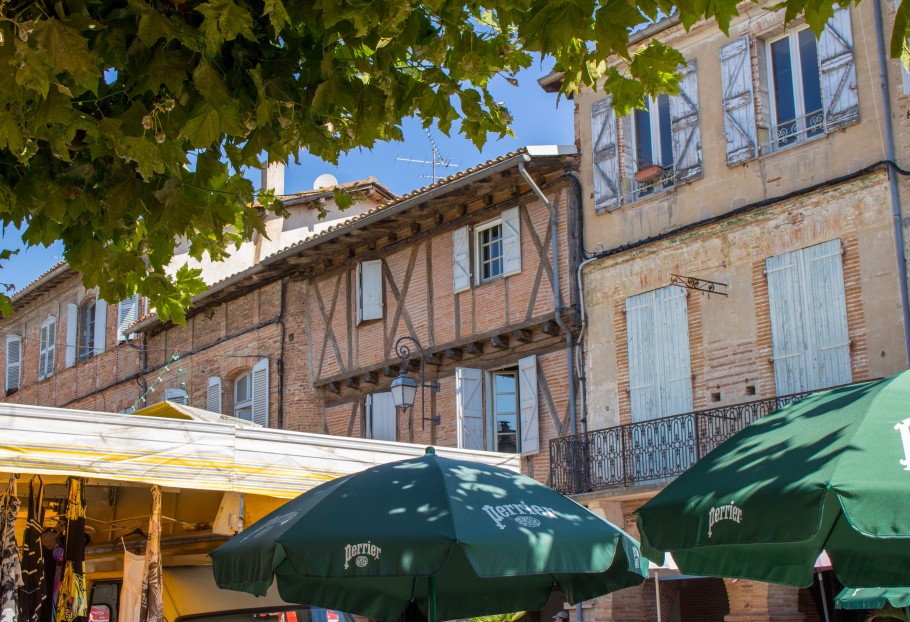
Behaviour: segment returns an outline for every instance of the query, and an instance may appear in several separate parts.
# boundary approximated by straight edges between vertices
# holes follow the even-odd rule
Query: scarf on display
[[[72,622],[77,618],[87,616],[88,607],[84,571],[85,549],[85,512],[83,482],[78,478],[71,478],[67,481],[68,489],[68,497],[66,509],[66,530],[62,558],[63,569],[59,592],[56,598],[55,622]]]
[[[42,609],[47,598],[47,587],[45,581],[45,569],[44,548],[41,541],[41,535],[43,531],[44,511],[42,506],[44,487],[41,476],[34,476],[29,483],[29,490],[27,522],[24,534],[21,557],[23,585],[19,590],[19,622],[40,622]]]
[[[0,622],[16,622],[18,615],[18,591],[22,583],[22,579],[19,555],[15,534],[15,525],[20,504],[16,492],[16,476],[11,476],[9,482],[7,490],[0,502]]]
[[[158,484],[151,487],[152,504],[145,555],[145,566],[141,594],[139,622],[163,622],[163,595],[160,545],[161,523],[161,492]]]

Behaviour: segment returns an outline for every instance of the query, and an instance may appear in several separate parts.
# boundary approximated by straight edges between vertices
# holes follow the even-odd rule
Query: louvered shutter
[[[17,335],[7,334],[6,351],[6,393],[20,389],[21,367],[21,337]]]
[[[106,328],[107,310],[108,305],[103,299],[97,299],[95,306],[94,339],[94,355],[99,355],[105,351]]]
[[[164,393],[164,400],[170,402],[185,405],[189,403],[187,391],[183,388],[165,388]]]
[[[519,207],[515,207],[503,211],[501,218],[502,222],[503,252],[503,275],[510,275],[519,273],[521,270],[521,249],[520,220]]]
[[[616,116],[611,104],[612,98],[608,97],[597,102],[592,106],[591,117],[594,191],[595,201],[595,209],[598,211],[615,209],[621,205],[621,194],[619,180],[619,169],[616,124]]]
[[[455,372],[456,388],[456,404],[457,440],[459,448],[485,450],[483,431],[483,400],[482,381],[483,373],[480,369],[464,368],[456,368]]]
[[[656,315],[657,357],[660,374],[660,408],[661,416],[665,417],[693,411],[693,405],[686,289],[674,286],[669,286],[654,291]]]
[[[51,317],[41,325],[39,344],[38,375],[38,379],[42,380],[53,375],[55,362],[56,318]]]
[[[720,51],[721,74],[723,98],[727,164],[734,165],[753,159],[758,155],[752,72],[749,37],[745,36],[722,47]]]
[[[263,358],[254,365],[251,372],[252,392],[252,421],[264,427],[268,427],[269,423],[269,359]]]
[[[223,388],[222,379],[218,376],[213,376],[208,378],[206,400],[206,409],[214,413],[222,414],[223,410],[222,406]]]
[[[818,40],[818,58],[823,105],[825,112],[826,131],[830,132],[850,124],[858,122],[859,118],[858,94],[851,20],[849,9],[845,8],[836,11],[828,21]]]
[[[378,440],[397,441],[397,412],[391,392],[373,393],[367,396],[367,437]]]
[[[469,234],[469,227],[463,227],[453,231],[452,236],[453,242],[454,286],[454,292],[457,293],[469,289],[471,282]]]
[[[128,299],[118,302],[118,322],[117,339],[118,343],[135,337],[135,332],[127,336],[126,332],[129,328],[139,317],[139,296],[136,295]]]
[[[66,333],[65,352],[65,363],[66,367],[70,367],[74,365],[76,360],[77,354],[78,315],[78,306],[75,304],[67,304],[67,311]]]
[[[692,59],[686,67],[680,67],[682,78],[679,85],[680,93],[670,98],[671,127],[675,182],[680,184],[703,176],[703,167],[696,63]]]
[[[48,339],[48,329],[47,325],[43,324],[40,329],[39,344],[38,371],[38,379],[39,381],[44,379],[46,375],[46,362],[47,356],[46,347]]]
[[[357,323],[368,320],[383,318],[383,291],[382,260],[360,262],[357,267],[357,298],[358,302],[357,315]]]
[[[518,363],[518,369],[520,409],[520,454],[525,455],[539,453],[538,387],[537,378],[537,358],[534,354],[520,359]]]

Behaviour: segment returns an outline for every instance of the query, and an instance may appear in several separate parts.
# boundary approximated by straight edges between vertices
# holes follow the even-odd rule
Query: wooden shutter
[[[138,294],[130,298],[119,302],[118,305],[118,320],[117,339],[118,343],[135,338],[135,333],[127,335],[125,331],[129,329],[130,325],[138,319],[139,315],[139,298]]]
[[[595,210],[599,211],[615,209],[621,205],[621,194],[619,180],[619,168],[616,125],[616,116],[611,104],[612,98],[608,97],[597,102],[592,106],[591,115],[593,167]]]
[[[690,60],[687,67],[681,67],[682,75],[679,94],[670,97],[671,130],[675,181],[680,184],[703,176],[703,167],[697,77],[695,60]]]
[[[905,94],[910,94],[910,71],[904,66],[903,62],[899,58],[898,62],[899,62],[902,81],[902,92]],[[901,0],[894,0],[895,10],[899,8]]]
[[[213,376],[208,378],[206,400],[206,409],[214,413],[222,414],[223,410],[222,406],[223,386],[222,379],[218,376]]]
[[[503,247],[503,275],[510,275],[519,273],[521,270],[521,249],[520,220],[519,207],[515,207],[503,211],[501,217],[502,225]]]
[[[55,347],[56,325],[56,318],[51,317],[42,324],[40,331],[38,369],[38,379],[42,380],[53,375],[55,362]]]
[[[185,388],[165,388],[164,393],[164,397],[165,401],[184,405],[188,405],[188,394]]]
[[[625,302],[626,316],[629,375],[629,388],[631,404],[631,418],[634,423],[660,417],[659,384],[659,374],[656,362],[657,352],[655,329],[655,304],[653,291],[627,298]]]
[[[357,267],[357,323],[368,320],[383,318],[383,289],[382,260],[360,262]]]
[[[76,360],[77,354],[78,315],[78,306],[75,304],[67,304],[67,311],[66,333],[65,352],[65,363],[66,367],[70,367],[74,365]]]
[[[537,358],[534,354],[520,359],[518,363],[518,370],[520,410],[520,454],[525,455],[539,453],[538,385],[537,380]]]
[[[722,47],[720,51],[720,56],[726,144],[727,165],[735,165],[752,159],[758,156],[752,72],[749,37],[745,36]]]
[[[471,284],[469,230],[467,226],[454,230],[452,234],[453,244],[454,284],[454,292],[457,293],[469,289]]]
[[[825,113],[826,131],[830,132],[859,121],[858,93],[853,44],[852,28],[849,8],[836,10],[828,21],[818,40],[818,58],[822,95],[822,100]]]
[[[20,389],[21,367],[21,336],[9,334],[7,335],[6,350],[6,393]]]
[[[107,310],[107,304],[105,300],[97,299],[95,306],[94,341],[94,355],[99,355],[105,351],[106,328]]]
[[[269,422],[269,358],[263,358],[254,365],[251,373],[252,395],[252,422],[268,428]]]
[[[46,346],[48,339],[47,332],[48,334],[48,326],[43,323],[40,329],[39,346],[38,371],[38,381],[45,379],[47,366],[46,361],[47,357]]]
[[[456,390],[457,443],[459,448],[485,450],[483,431],[483,400],[482,381],[483,375],[481,370],[469,368],[455,368]]]
[[[839,239],[822,244],[768,258],[766,264],[772,337],[772,354],[777,395],[781,395],[809,391],[852,382],[841,250]]]
[[[367,395],[367,437],[378,440],[397,441],[397,412],[391,392],[383,392]]]

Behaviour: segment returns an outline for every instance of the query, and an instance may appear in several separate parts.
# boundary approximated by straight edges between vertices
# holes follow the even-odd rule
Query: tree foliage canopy
[[[461,0],[0,0],[0,217],[3,225],[23,226],[26,245],[46,245],[62,239],[68,264],[106,299],[114,302],[140,291],[163,317],[180,321],[191,296],[203,288],[198,272],[185,268],[170,277],[165,272],[180,238],[188,239],[191,257],[217,259],[263,226],[254,201],[279,211],[282,205],[269,194],[258,196],[243,174],[266,154],[271,161],[284,161],[302,149],[334,163],[344,151],[402,137],[401,120],[412,116],[445,132],[458,131],[479,146],[489,137],[509,133],[510,113],[489,93],[490,82],[499,75],[509,77],[530,64],[533,52],[555,58],[567,93],[603,77],[619,108],[635,105],[645,94],[674,90],[682,57],[676,50],[657,42],[629,53],[628,32],[675,10],[686,27],[710,17],[724,30],[737,11],[733,0]],[[786,0],[788,18],[802,13],[818,32],[838,0]],[[898,15],[897,52],[905,40],[910,8],[902,6]],[[623,70],[608,67],[606,60],[615,53],[626,60]],[[9,300],[0,295],[0,310],[9,313]]]

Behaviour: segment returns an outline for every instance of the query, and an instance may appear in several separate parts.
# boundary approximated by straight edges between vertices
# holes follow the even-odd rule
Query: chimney
[[[262,167],[261,190],[272,189],[277,197],[285,194],[285,186],[284,182],[285,172],[285,167],[283,163],[279,162],[265,162]]]

